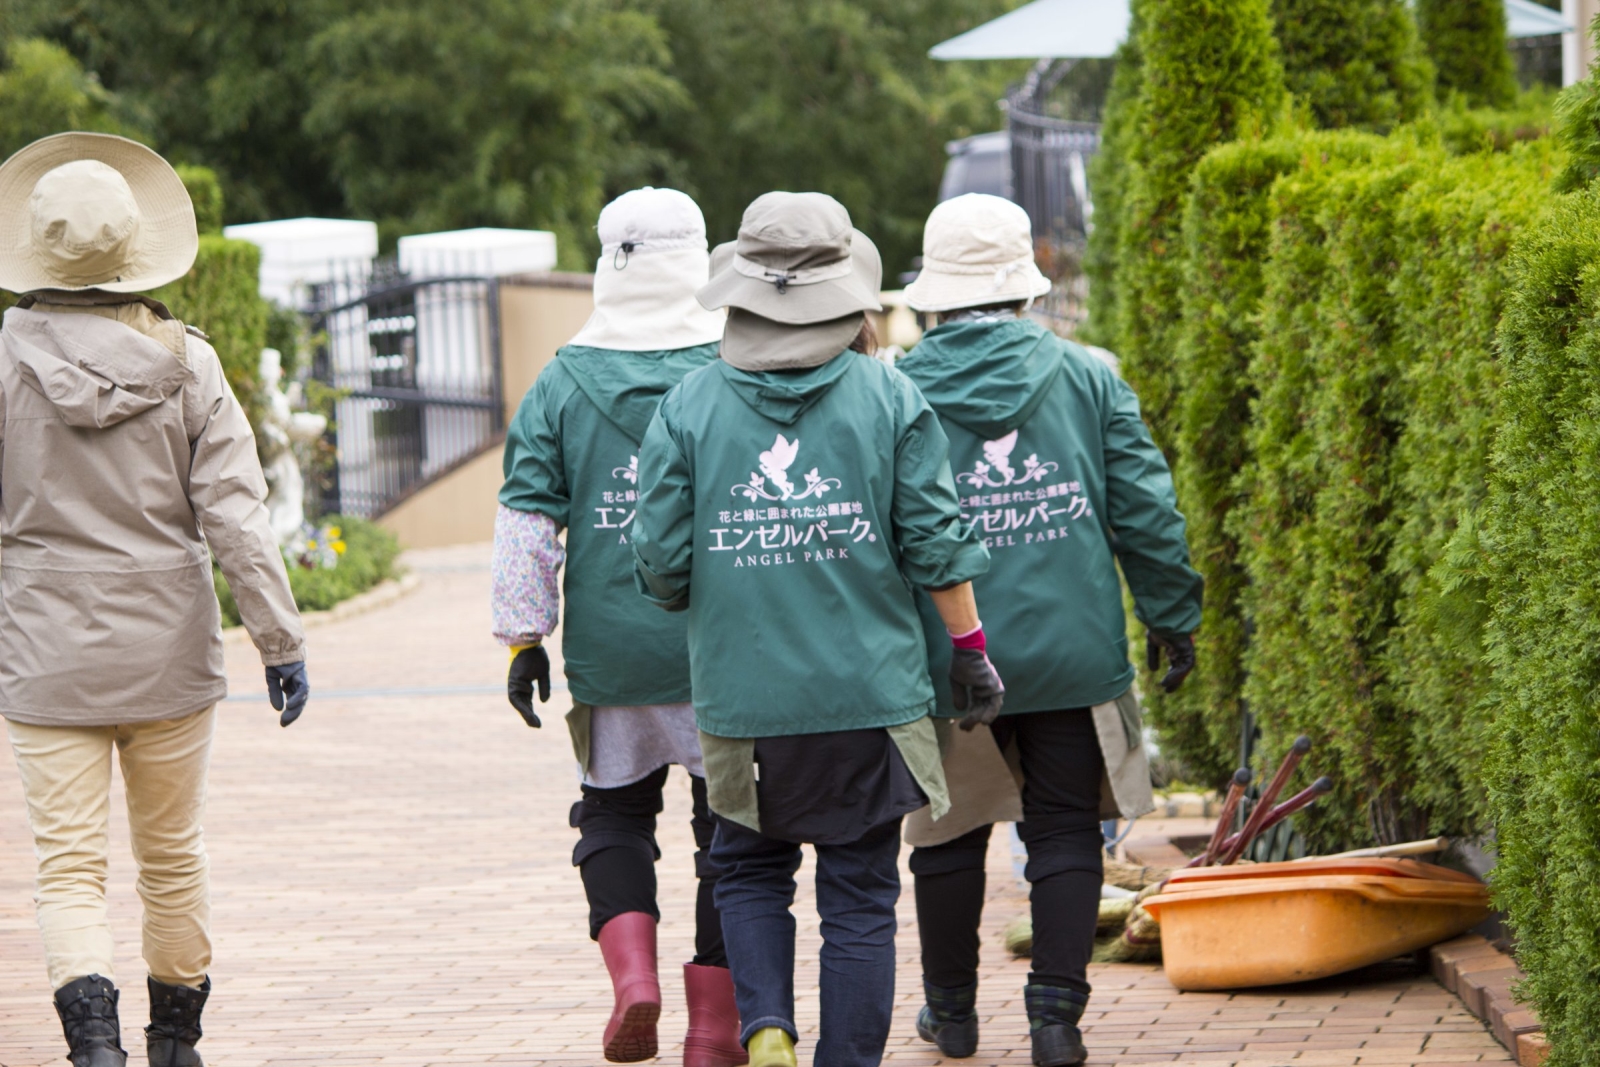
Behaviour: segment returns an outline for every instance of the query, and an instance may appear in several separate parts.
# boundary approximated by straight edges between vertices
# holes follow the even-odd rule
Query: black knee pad
[[[1036,815],[1018,825],[1019,835],[1027,848],[1028,858],[1023,875],[1030,883],[1068,871],[1082,871],[1099,875],[1103,873],[1104,841],[1097,812],[1089,811],[1071,811]]]
[[[640,781],[613,790],[583,786],[583,798],[574,804],[569,815],[569,824],[579,830],[581,837],[574,850],[573,865],[580,866],[589,857],[602,850],[612,848],[629,848],[641,850],[653,860],[661,858],[655,837],[656,817],[663,809],[662,789],[668,769],[663,767]]]
[[[919,846],[914,848],[907,863],[914,876],[922,877],[984,869],[992,828],[991,824],[982,826],[948,842],[934,846]]]

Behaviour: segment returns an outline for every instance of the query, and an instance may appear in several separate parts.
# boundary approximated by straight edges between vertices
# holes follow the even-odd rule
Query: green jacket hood
[[[625,351],[568,345],[557,351],[557,357],[577,386],[604,416],[636,443],[642,440],[662,397],[688,374],[716,358],[718,345],[713,343],[689,348],[658,351]]]
[[[826,395],[862,355],[852,350],[847,350],[821,366],[802,370],[757,372],[744,371],[722,361],[718,365],[719,370],[737,395],[756,412],[767,418],[785,425],[791,425]]]
[[[941,325],[928,332],[909,355],[897,365],[921,390],[932,407],[941,415],[987,440],[998,439],[1025,424],[1042,402],[1064,367],[1060,339],[1036,322],[1019,319],[994,323],[960,322]]]

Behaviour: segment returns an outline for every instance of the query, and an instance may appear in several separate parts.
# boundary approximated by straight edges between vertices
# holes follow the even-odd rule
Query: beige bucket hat
[[[178,174],[158,153],[132,140],[105,134],[70,132],[43,138],[23,148],[0,165],[0,288],[19,293],[43,289],[144,292],[186,275],[198,252],[198,234],[192,202]]]
[[[819,193],[769,192],[747,206],[727,267],[713,270],[710,280],[696,295],[706,309],[737,308],[786,325],[808,325],[881,308],[878,295],[882,265],[876,248],[867,236],[852,227],[848,211],[832,197]]]
[[[1052,285],[1035,264],[1030,219],[1022,207],[1008,200],[988,194],[967,193],[939,204],[930,215],[925,226],[922,272],[904,291],[908,305],[919,312],[935,312],[1027,301],[1047,293]]]

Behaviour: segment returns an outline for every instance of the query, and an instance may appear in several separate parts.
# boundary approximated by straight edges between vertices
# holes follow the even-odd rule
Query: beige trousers
[[[116,726],[72,727],[29,725],[7,721],[8,732],[21,775],[38,861],[37,904],[52,990],[92,973],[114,979],[114,949],[106,901],[112,748],[119,752],[125,785],[133,854],[138,868],[137,889],[144,906],[142,953],[151,975],[164,983],[199,987],[210,963],[208,863],[201,830],[215,707],[183,718]]]

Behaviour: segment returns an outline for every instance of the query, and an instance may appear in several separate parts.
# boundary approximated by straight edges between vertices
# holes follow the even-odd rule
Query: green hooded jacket
[[[619,706],[688,702],[691,694],[684,619],[651,608],[634,590],[629,542],[637,499],[639,444],[664,394],[692,371],[717,360],[718,345],[712,344],[660,352],[629,352],[574,346],[562,347],[525,396],[507,433],[500,503],[512,509],[543,514],[567,529],[562,650],[569,687],[574,699],[588,705]]]
[[[1118,561],[1133,593],[1137,617],[1152,630],[1168,634],[1190,633],[1199,625],[1203,579],[1190,565],[1183,518],[1177,509],[1170,472],[1141,417],[1137,396],[1111,369],[1084,349],[1027,320],[949,323],[933,329],[898,366],[919,386],[947,430],[963,511],[992,553],[992,569],[973,584],[991,658],[1007,687],[1002,714],[1094,706],[1120,696],[1132,683]],[[946,680],[949,642],[931,639],[927,642],[942,715],[955,715]],[[926,623],[938,622],[931,603],[925,595],[919,603]]]
[[[935,699],[913,588],[957,584],[985,572],[989,556],[959,512],[944,430],[907,377],[877,361],[849,350],[818,368],[753,374],[720,362],[691,374],[665,398],[640,450],[641,495],[633,535],[640,591],[662,606],[687,609],[695,708],[702,732],[725,738],[754,738],[897,726],[928,716]]]

